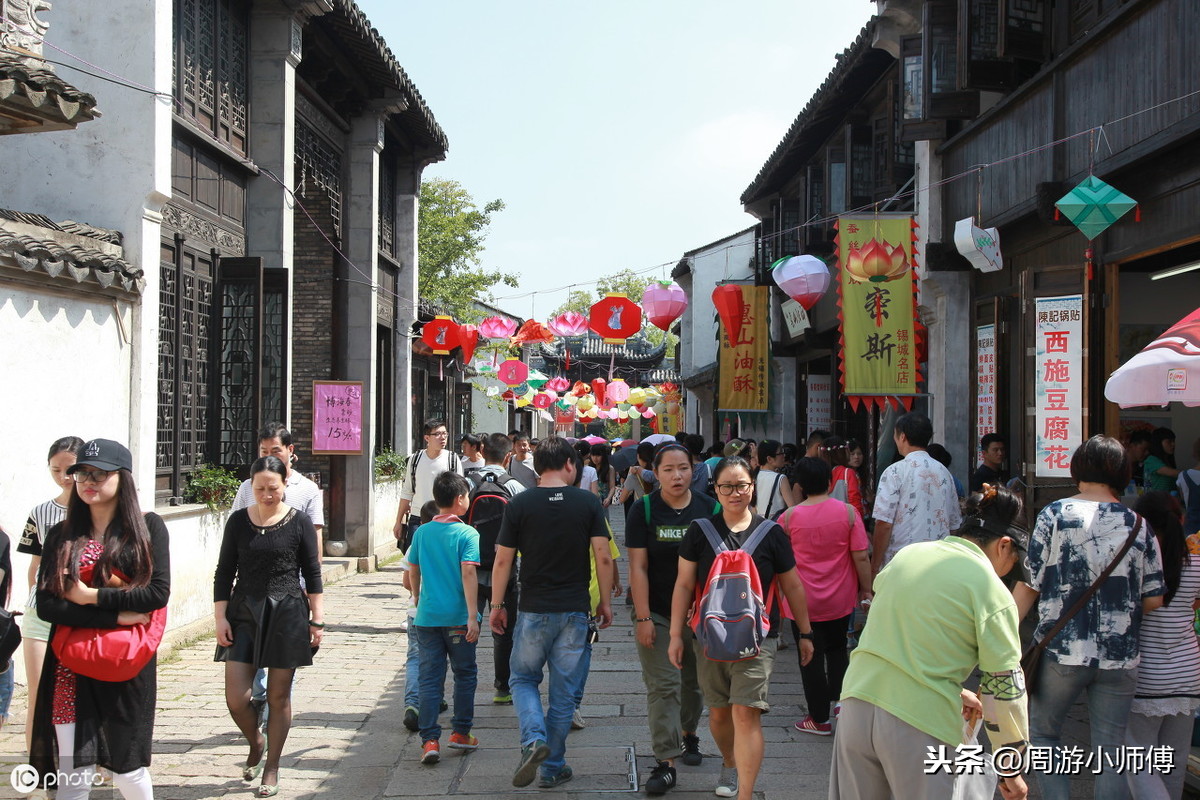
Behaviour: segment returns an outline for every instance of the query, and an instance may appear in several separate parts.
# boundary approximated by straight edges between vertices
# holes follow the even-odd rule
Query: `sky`
[[[614,0],[604,3],[539,0],[440,0],[436,1],[358,0],[445,130],[450,144],[447,159],[426,169],[425,176],[458,180],[481,205],[499,197],[507,207],[494,216],[482,263],[520,276],[520,288],[495,287],[495,305],[509,313],[542,319],[565,300],[572,283],[591,292],[594,280],[627,268],[665,279],[682,254],[755,224],[738,200],[835,63],[835,55],[851,44],[876,7],[866,0],[755,0],[741,5],[723,0]]]

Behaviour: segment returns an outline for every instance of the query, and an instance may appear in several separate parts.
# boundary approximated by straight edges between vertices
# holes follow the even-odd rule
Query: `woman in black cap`
[[[40,615],[53,625],[51,642],[64,626],[103,629],[150,623],[151,613],[166,607],[171,592],[168,530],[159,515],[140,512],[129,450],[115,441],[98,439],[83,444],[75,464],[68,469],[77,486],[69,501],[67,519],[50,530],[45,543],[38,578],[37,607]],[[53,647],[46,654],[35,710],[31,763],[41,777],[59,770],[58,799],[86,798],[97,779],[96,765],[112,771],[114,785],[127,800],[154,796],[149,770],[156,695],[156,655],[138,673],[127,680],[99,680],[66,668]]]

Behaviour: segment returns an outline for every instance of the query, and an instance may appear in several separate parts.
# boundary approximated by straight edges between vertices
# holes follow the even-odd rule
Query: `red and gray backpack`
[[[711,520],[699,518],[698,524],[717,555],[703,587],[697,586],[691,624],[705,657],[713,661],[735,662],[753,659],[759,654],[763,641],[770,633],[769,610],[775,594],[775,581],[764,600],[759,574],[752,557],[754,551],[776,523],[766,519],[752,532],[739,549],[729,551]]]

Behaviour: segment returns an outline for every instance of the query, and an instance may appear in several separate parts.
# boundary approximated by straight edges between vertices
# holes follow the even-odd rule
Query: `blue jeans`
[[[443,698],[448,656],[454,677],[453,716],[451,724],[454,733],[469,734],[473,723],[474,697],[477,686],[476,643],[466,641],[466,625],[455,627],[439,627],[415,626],[420,649],[419,725],[422,741],[439,740],[442,731],[438,718]]]
[[[1037,692],[1030,700],[1031,745],[1042,747],[1060,747],[1061,733],[1067,715],[1081,693],[1086,690],[1090,727],[1092,753],[1101,748],[1101,753],[1092,757],[1099,759],[1108,758],[1112,764],[1118,763],[1116,749],[1125,744],[1126,727],[1136,686],[1137,669],[1112,670],[1059,664],[1047,655],[1043,657],[1039,666],[1039,684]],[[1095,778],[1095,800],[1121,800],[1129,796],[1126,776],[1107,766]],[[1038,774],[1038,781],[1044,800],[1065,800],[1069,797],[1071,776],[1063,770]],[[1063,757],[1058,751],[1054,756],[1056,764]]]
[[[14,689],[14,683],[15,673],[14,664],[11,659],[8,663],[4,672],[0,674],[0,724],[7,720]]]
[[[591,642],[585,640],[584,651],[578,667],[579,673],[573,699],[573,709],[578,711],[581,707],[582,701],[585,691],[587,680],[590,673],[590,666],[592,655],[593,646]]]
[[[420,647],[415,625],[410,617],[407,638],[408,642],[406,656],[404,706],[417,708],[419,704],[420,658]]]
[[[551,750],[543,766],[543,775],[556,776],[565,764],[565,747],[579,687],[586,676],[581,670],[588,630],[588,615],[584,613],[544,613],[520,612],[514,631],[514,644],[511,662],[510,686],[519,723],[522,747],[539,740],[545,741]],[[549,667],[549,688],[548,709],[544,713],[539,690],[545,666]]]

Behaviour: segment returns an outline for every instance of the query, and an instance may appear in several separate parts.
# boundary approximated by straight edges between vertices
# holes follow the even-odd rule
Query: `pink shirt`
[[[868,541],[862,518],[855,512],[852,526],[849,521],[848,504],[831,498],[817,505],[796,505],[780,516],[777,520],[790,537],[797,564],[797,571],[805,588],[810,621],[830,621],[850,615],[857,601],[858,581],[850,552],[868,549]]]

